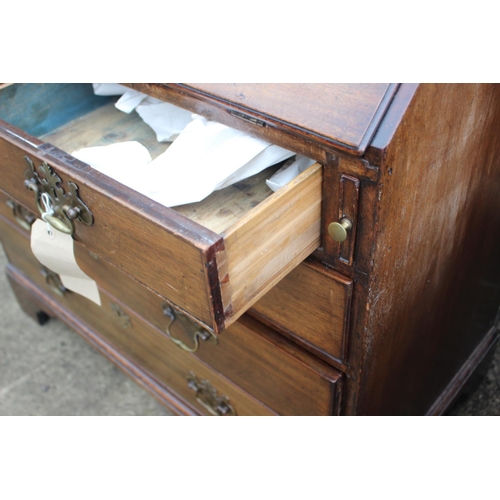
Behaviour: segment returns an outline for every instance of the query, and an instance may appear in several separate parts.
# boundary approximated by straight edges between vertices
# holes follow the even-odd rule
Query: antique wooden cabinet
[[[135,114],[125,115],[114,108],[114,98],[94,96],[91,85],[15,84],[0,89],[0,235],[9,260],[7,275],[22,308],[41,323],[53,315],[68,324],[169,407],[179,414],[256,415],[414,415],[443,413],[497,340],[500,294],[500,85],[328,84],[129,84],[132,88],[313,159],[317,162],[274,194],[264,186],[265,173],[211,195],[207,202],[168,209],[90,167],[70,155],[76,148],[135,139],[146,145],[154,157],[165,149]],[[40,193],[46,190],[61,202],[58,217],[72,229],[78,266],[100,286],[101,306],[65,289],[56,276],[39,263],[30,250],[29,229],[40,213]],[[82,206],[68,196],[75,187]]]

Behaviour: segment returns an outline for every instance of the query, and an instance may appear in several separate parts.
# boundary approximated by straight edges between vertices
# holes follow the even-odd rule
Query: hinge
[[[264,127],[266,124],[264,121],[236,111],[230,111],[230,114],[245,121]]]

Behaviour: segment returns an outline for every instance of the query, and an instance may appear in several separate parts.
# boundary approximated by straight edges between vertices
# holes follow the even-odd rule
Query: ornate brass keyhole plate
[[[76,219],[88,225],[92,225],[94,220],[91,211],[87,206],[80,198],[78,192],[78,187],[75,183],[68,181],[66,190],[61,186],[62,180],[44,160],[37,170],[32,160],[27,155],[24,158],[28,167],[25,173],[25,187],[33,191],[35,194],[37,206],[42,218],[56,229],[67,234],[74,234],[74,221]],[[41,200],[44,193],[48,198],[44,197],[45,202]]]

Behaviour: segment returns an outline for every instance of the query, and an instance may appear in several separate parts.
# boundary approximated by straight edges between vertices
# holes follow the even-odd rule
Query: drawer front
[[[336,360],[342,362],[345,356],[347,345],[347,332],[348,320],[352,290],[352,280],[326,268],[321,264],[310,261],[302,264],[296,268],[254,305],[250,312],[263,321],[270,324],[296,339],[303,342],[310,348]]]
[[[0,221],[3,245],[10,262],[21,271],[38,287],[49,292],[67,309],[76,315],[112,346],[133,363],[202,414],[211,415],[274,415],[272,411],[192,355],[179,350],[158,331],[104,290],[100,290],[102,306],[97,305],[81,296],[65,290],[56,275],[47,274],[26,247],[27,240],[18,230]]]
[[[0,122],[0,164],[1,188],[37,214],[38,210],[33,189],[46,190],[63,205],[77,207],[81,211],[61,209],[61,219],[68,213],[74,218],[74,238],[140,282],[147,285],[207,328],[219,333],[235,321],[254,303],[320,245],[322,166],[315,164],[284,188],[268,196],[255,207],[249,206],[244,215],[221,231],[215,232],[174,210],[162,206],[146,197],[98,172],[64,151],[44,141],[44,137],[52,138],[49,132],[39,140],[6,122]],[[0,101],[4,105],[1,118],[11,119],[10,109],[5,105],[7,91],[13,101],[11,107],[22,109],[22,103],[36,108],[35,103],[24,103],[39,93],[25,91],[23,86],[14,86],[0,91]],[[66,124],[54,119],[60,127],[68,127],[68,133],[76,135],[86,134],[72,120]],[[57,94],[57,101],[71,98],[71,86],[62,86]],[[88,120],[88,126],[99,141],[100,120]],[[78,187],[78,202],[66,200],[71,190],[71,182]],[[105,120],[101,134],[109,138],[114,133]],[[53,111],[59,119],[59,110],[49,108],[47,122],[51,121]],[[125,139],[134,140],[132,132],[125,128]],[[98,107],[84,116],[102,112]],[[120,114],[120,121],[124,116],[111,105],[110,110]],[[30,189],[25,189],[24,180],[29,180]],[[50,188],[57,183],[56,192]],[[48,179],[50,184],[44,184],[43,179]]]
[[[200,340],[195,354],[198,359],[205,362],[270,408],[282,415],[329,415],[338,413],[340,400],[341,376],[339,372],[296,347],[289,341],[246,315],[230,327],[214,341],[214,337],[207,333],[206,340]],[[179,315],[172,324],[172,317],[165,313],[165,302],[162,297],[139,285],[106,261],[89,252],[83,245],[75,244],[75,256],[83,271],[97,281],[100,289],[108,290],[119,303],[130,304],[139,315],[156,328],[158,337],[167,347],[183,355],[188,354],[168,337],[167,330],[170,325],[170,334],[189,348],[193,348],[193,332],[200,331],[188,318]],[[37,274],[38,283],[43,283],[43,277],[39,274],[40,266],[29,249],[28,238],[4,222],[2,231],[6,236],[5,243],[6,251],[16,267],[23,269],[30,265],[29,274]],[[87,316],[84,309],[81,315]]]

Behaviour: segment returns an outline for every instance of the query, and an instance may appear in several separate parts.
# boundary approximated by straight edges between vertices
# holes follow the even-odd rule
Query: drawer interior
[[[86,147],[104,146],[124,141],[137,141],[146,147],[154,160],[169,147],[170,143],[158,143],[154,132],[140,117],[136,112],[128,114],[117,109],[114,104],[120,96],[95,96],[91,84],[13,84],[0,91],[0,118],[36,137],[55,146],[64,151],[70,153]],[[273,193],[267,186],[265,181],[281,166],[282,162],[265,170],[258,174],[212,194],[201,202],[172,207],[177,212],[216,233],[221,233],[225,231]]]

